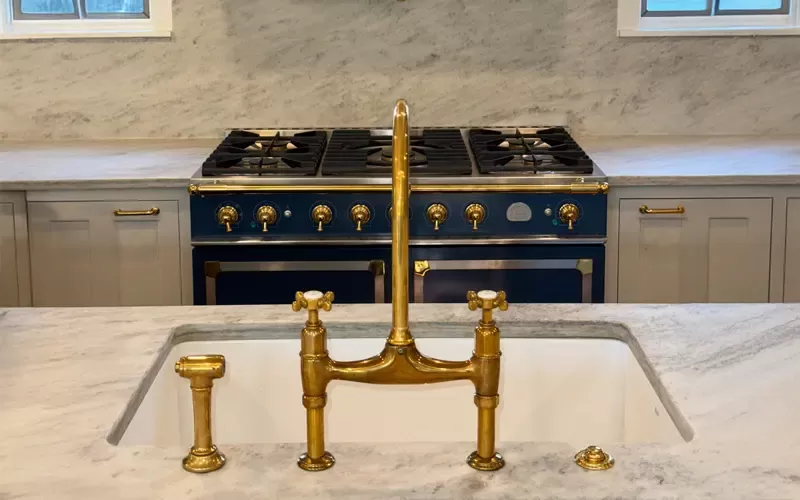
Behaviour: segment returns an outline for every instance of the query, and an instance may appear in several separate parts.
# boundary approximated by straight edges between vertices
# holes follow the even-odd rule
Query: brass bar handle
[[[219,469],[225,464],[226,458],[213,443],[211,431],[211,393],[214,379],[221,378],[225,375],[225,358],[221,355],[196,355],[182,357],[175,365],[175,372],[183,378],[189,379],[192,392],[194,428],[194,443],[188,455],[184,458],[182,463],[185,470],[196,473],[208,473]]]
[[[160,214],[160,208],[154,207],[147,210],[129,210],[117,209],[113,212],[115,216],[119,217],[134,216],[154,216]]]
[[[685,207],[680,203],[676,208],[654,209],[649,208],[647,205],[642,205],[639,209],[641,214],[655,215],[674,214],[685,214]]]
[[[476,184],[416,184],[411,186],[411,191],[417,193],[431,193],[454,192],[470,193],[489,192],[509,192],[579,194],[607,194],[610,190],[608,183],[578,183],[558,185],[526,184]],[[303,192],[319,190],[319,185],[303,184],[278,184],[258,185],[244,184],[240,185],[232,184],[193,184],[188,187],[190,195],[200,195],[208,193],[273,192]],[[345,185],[328,185],[324,187],[325,192],[391,192],[391,185],[385,184],[347,184]]]

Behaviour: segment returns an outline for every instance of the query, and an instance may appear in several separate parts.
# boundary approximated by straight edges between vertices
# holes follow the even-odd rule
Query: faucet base
[[[188,455],[182,461],[183,468],[187,471],[195,473],[207,473],[218,470],[225,464],[226,458],[213,444],[209,450],[198,451],[193,447]]]
[[[469,455],[466,461],[473,468],[480,471],[495,471],[501,469],[505,464],[505,460],[499,453],[495,453],[491,458],[484,458],[479,456],[477,450]]]
[[[311,458],[305,453],[298,458],[297,465],[302,469],[308,471],[322,471],[331,468],[335,463],[335,459],[333,455],[326,451],[320,458]]]

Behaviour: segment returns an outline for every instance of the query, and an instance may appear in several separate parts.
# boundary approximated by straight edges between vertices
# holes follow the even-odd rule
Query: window
[[[39,38],[123,37],[162,37],[171,35],[172,16],[171,11],[171,0],[0,0],[0,39]]]
[[[773,35],[800,34],[800,25],[798,15],[800,0],[618,0],[618,35],[623,36],[705,36],[728,35]]]

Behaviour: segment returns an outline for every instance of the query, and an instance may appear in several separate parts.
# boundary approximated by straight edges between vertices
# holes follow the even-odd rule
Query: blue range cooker
[[[391,130],[323,129],[319,130],[233,130],[212,153],[190,185],[193,256],[194,298],[195,304],[279,304],[290,303],[296,291],[314,289],[334,292],[338,303],[381,303],[389,300],[391,269]],[[479,288],[504,289],[511,301],[519,303],[603,302],[607,204],[605,176],[563,127],[510,129],[415,129],[411,131],[412,192],[410,202],[411,273],[413,302],[464,302],[467,290]]]

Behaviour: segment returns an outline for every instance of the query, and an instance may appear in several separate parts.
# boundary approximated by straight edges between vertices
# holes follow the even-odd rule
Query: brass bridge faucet
[[[500,346],[500,333],[492,316],[493,309],[506,310],[508,306],[504,292],[484,291],[467,293],[467,299],[470,310],[482,309],[482,317],[475,331],[475,347],[472,357],[465,361],[446,361],[428,357],[419,352],[408,326],[408,289],[409,267],[408,248],[409,192],[409,149],[408,108],[405,100],[398,100],[394,111],[392,173],[392,327],[383,350],[375,356],[357,361],[336,361],[329,358],[326,330],[319,318],[319,309],[330,311],[334,297],[332,292],[322,293],[318,291],[298,292],[292,305],[293,311],[308,310],[308,318],[301,336],[301,369],[304,407],[307,411],[307,452],[298,459],[299,468],[311,471],[325,470],[334,465],[335,459],[324,447],[324,409],[327,398],[326,389],[330,381],[337,380],[376,384],[424,384],[469,379],[475,386],[474,402],[478,409],[478,429],[477,450],[469,455],[466,462],[476,470],[491,471],[504,467],[504,459],[495,450],[495,412],[499,402]]]

